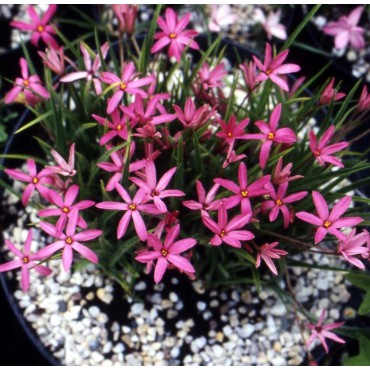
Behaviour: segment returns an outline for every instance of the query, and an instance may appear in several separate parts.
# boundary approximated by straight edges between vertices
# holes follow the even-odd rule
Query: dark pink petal
[[[211,239],[209,243],[210,244],[214,246],[218,246],[222,244],[222,240],[220,236],[218,235],[214,235]]]
[[[66,75],[60,79],[61,82],[66,83],[75,81],[81,79],[85,78],[88,76],[88,72],[84,71],[80,71],[76,72],[73,72]]]
[[[333,222],[335,221],[346,212],[349,207],[352,200],[352,197],[350,196],[346,196],[342,198],[333,206],[331,213],[330,211],[329,221]]]
[[[32,241],[32,229],[30,229],[27,235],[26,242],[25,240],[24,247],[24,254],[27,256],[29,256],[30,252],[30,249]]]
[[[269,76],[270,79],[277,85],[282,89],[287,92],[289,92],[289,87],[286,81],[277,75],[273,73],[272,72]]]
[[[4,241],[9,250],[16,256],[20,257],[18,258],[23,258],[23,254],[19,249],[15,247],[13,243],[12,243],[8,240],[6,240]]]
[[[163,256],[162,255],[160,251],[144,251],[146,252],[142,252],[135,257],[136,260],[143,263],[147,263],[159,258]]]
[[[23,265],[21,271],[21,286],[23,291],[26,292],[29,290],[30,282],[30,273],[27,266],[25,265]]]
[[[157,196],[153,196],[155,197],[153,199],[156,206],[161,213],[165,213],[167,212],[167,208],[165,203]]]
[[[88,241],[94,239],[95,239],[101,235],[102,234],[102,230],[95,229],[91,229],[89,230],[83,231],[73,236],[73,241]]]
[[[65,247],[62,254],[62,258],[63,266],[65,271],[69,271],[70,268],[73,260],[73,252],[72,248],[70,244],[65,244]]]
[[[299,65],[295,64],[283,64],[285,65],[278,66],[278,67],[274,69],[274,73],[279,74],[285,74],[297,72],[301,69]]]
[[[174,167],[173,168],[167,171],[162,177],[159,181],[156,187],[156,189],[159,193],[160,192],[164,189],[165,189],[171,179],[176,171],[176,169],[178,168]]]
[[[316,244],[322,241],[326,235],[328,231],[329,230],[323,227],[321,225],[317,230],[315,234],[315,244]]]
[[[11,261],[1,264],[0,265],[0,272],[10,271],[11,270],[16,269],[22,266],[23,264],[24,263],[20,260],[13,260],[15,261]]]
[[[240,186],[236,185],[233,181],[225,179],[217,178],[213,180],[216,184],[220,185],[233,192],[239,194],[240,192]]]
[[[115,210],[121,210],[125,211],[128,209],[128,205],[123,203],[110,201],[106,201],[108,202],[104,202],[98,203],[94,206],[100,209]]]
[[[9,104],[15,100],[21,92],[22,91],[22,87],[18,86],[16,86],[10,90],[6,95],[4,101],[7,104]]]
[[[194,268],[189,261],[185,258],[181,256],[177,255],[169,254],[167,257],[168,261],[170,262],[174,265],[179,269],[186,272],[190,273],[194,273],[195,272]]]
[[[132,214],[132,216],[134,224],[135,229],[138,236],[141,241],[145,241],[147,237],[147,232],[145,224],[139,212],[137,211],[133,211]]]
[[[282,105],[280,102],[273,110],[270,117],[270,128],[274,133],[278,125],[280,119],[282,107]]]
[[[107,114],[111,114],[117,107],[121,102],[124,92],[121,90],[118,91],[117,90],[109,101],[107,108]]]
[[[46,259],[50,257],[57,251],[63,248],[64,248],[66,243],[62,240],[60,240],[51,244],[50,244],[33,255],[33,259],[42,260]]]
[[[24,190],[23,194],[22,195],[22,203],[24,206],[27,205],[28,202],[31,195],[35,188],[35,185],[33,183],[29,183]]]
[[[284,62],[288,55],[289,51],[290,50],[284,50],[284,51],[278,54],[273,60],[270,65],[270,68],[274,71],[280,66],[281,66],[283,62]],[[272,52],[271,50],[271,54],[272,56]]]
[[[208,228],[213,232],[216,234],[218,234],[222,231],[221,230],[217,223],[214,221],[209,217],[202,217],[203,222],[207,228]]]
[[[338,143],[330,145],[325,147],[321,150],[321,154],[325,154],[326,155],[334,153],[339,151],[349,146],[349,143],[347,142],[340,142],[342,143]]]
[[[272,141],[270,140],[266,140],[268,141],[263,142],[261,146],[259,160],[260,166],[263,170],[264,169],[267,163],[269,156],[270,150],[272,145]]]
[[[255,237],[253,233],[249,231],[243,230],[239,230],[235,231],[229,231],[227,235],[234,239],[243,240],[251,240]]]
[[[44,276],[47,276],[51,274],[52,270],[49,268],[45,266],[39,265],[38,265],[34,267],[35,271]]]
[[[151,53],[155,53],[157,52],[166,46],[171,42],[171,39],[168,37],[163,37],[165,38],[161,38],[156,42],[155,42],[151,49]]]
[[[167,268],[168,264],[167,260],[163,257],[159,257],[155,267],[154,276],[154,280],[157,285],[161,280]]]
[[[169,252],[172,254],[179,254],[195,246],[197,242],[195,239],[191,238],[187,238],[185,239],[184,239],[174,242],[169,249]]]
[[[304,212],[298,212],[296,215],[296,217],[308,223],[318,226],[322,226],[323,222],[321,219],[314,215],[310,213]]]
[[[127,211],[121,219],[118,226],[117,231],[117,239],[119,239],[123,237],[126,232],[131,219],[131,212],[129,211]]]
[[[335,221],[331,224],[331,227],[336,228],[348,227],[352,227],[364,221],[363,218],[359,217],[344,217],[346,218],[342,218]]]
[[[98,263],[98,256],[89,248],[84,245],[77,242],[73,242],[72,244],[72,248],[78,252],[85,258],[91,262],[95,264]]]
[[[308,193],[307,191],[300,191],[302,192],[295,193],[288,196],[284,198],[284,203],[290,203],[295,202],[304,198]]]
[[[329,213],[329,212],[327,204],[324,198],[320,193],[316,191],[312,191],[312,198],[319,216],[324,223],[327,219],[328,221]]]

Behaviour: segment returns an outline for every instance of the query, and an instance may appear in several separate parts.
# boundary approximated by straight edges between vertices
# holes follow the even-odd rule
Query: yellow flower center
[[[30,82],[27,80],[23,80],[23,84],[25,87],[29,86]]]
[[[232,137],[232,133],[230,132],[228,132],[227,135],[230,139]]]
[[[225,230],[221,230],[220,235],[222,237],[224,237],[226,235],[226,231]]]
[[[37,184],[39,181],[37,177],[34,177],[32,180],[33,184]]]
[[[276,202],[277,205],[280,206],[282,205],[282,201],[279,199],[277,199]]]
[[[27,264],[29,262],[29,258],[26,256],[24,256],[23,259],[23,263]]]
[[[119,124],[117,127],[117,131],[118,131],[122,130],[122,126]]]
[[[124,82],[121,82],[120,87],[121,90],[125,90],[127,86],[128,85]]]
[[[37,30],[38,32],[42,33],[45,29],[46,28],[42,25],[38,25]]]
[[[164,249],[162,249],[161,252],[162,256],[165,257],[168,255],[168,251]]]
[[[169,38],[171,39],[175,39],[177,37],[176,33],[170,33]]]
[[[267,69],[265,73],[267,74],[265,75],[270,75],[272,73],[272,69]]]
[[[270,140],[274,139],[274,135],[271,131],[268,135],[268,139]]]
[[[65,207],[61,210],[65,213],[68,213],[69,212],[69,208],[67,207]]]
[[[248,191],[244,190],[243,191],[242,190],[240,194],[243,196],[241,197],[247,197],[248,195]]]
[[[331,222],[328,220],[324,222],[324,227],[327,228],[331,226]]]
[[[68,244],[72,244],[72,242],[73,242],[71,237],[67,237],[66,242]]]
[[[129,209],[132,210],[136,210],[137,208],[136,204],[131,204],[130,206],[129,204]]]

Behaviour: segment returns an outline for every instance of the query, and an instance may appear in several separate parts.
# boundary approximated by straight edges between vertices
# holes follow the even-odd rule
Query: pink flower
[[[44,169],[37,173],[36,165],[34,159],[27,159],[28,174],[24,173],[17,169],[4,169],[7,175],[19,181],[26,182],[28,183],[22,195],[22,204],[25,206],[28,202],[31,195],[35,189],[39,192],[41,196],[48,200],[49,196],[50,189],[44,186],[46,184],[50,184],[54,182],[50,176],[53,173],[48,169]]]
[[[328,35],[335,36],[335,46],[338,50],[346,47],[349,42],[351,46],[356,49],[363,49],[365,46],[365,41],[363,35],[366,30],[362,27],[357,26],[362,14],[364,8],[363,6],[359,6],[352,10],[348,16],[341,16],[338,22],[330,22],[323,28],[323,32]]]
[[[69,154],[68,163],[66,162],[60,154],[53,149],[52,148],[51,153],[55,161],[57,162],[58,166],[46,166],[46,168],[53,172],[64,176],[68,176],[72,177],[76,174],[76,170],[74,169],[75,157],[75,143],[71,144]]]
[[[178,237],[180,230],[180,226],[178,223],[168,231],[163,244],[157,236],[152,234],[148,234],[147,241],[149,248],[153,248],[155,250],[146,250],[139,253],[135,259],[142,263],[149,263],[157,260],[154,272],[154,280],[157,284],[161,281],[166,269],[171,266],[175,266],[181,271],[191,274],[195,273],[194,268],[188,260],[179,254],[195,246],[196,244],[196,240],[192,238],[187,238],[176,241],[174,240]]]
[[[317,160],[323,167],[326,163],[330,163],[334,165],[338,166],[342,168],[344,167],[341,161],[337,158],[331,155],[332,154],[341,150],[349,146],[349,142],[341,142],[330,145],[326,145],[330,141],[334,134],[335,128],[332,124],[324,133],[321,138],[317,142],[317,138],[313,131],[309,131],[309,141],[310,149]]]
[[[275,168],[273,175],[272,183],[279,185],[283,184],[283,183],[292,181],[301,178],[305,177],[301,175],[290,176],[291,173],[292,163],[287,164],[284,168],[282,168],[283,160],[283,158],[279,158],[279,159]]]
[[[61,195],[54,191],[50,189],[49,195],[51,203],[55,204],[59,208],[47,208],[39,211],[38,214],[41,217],[59,216],[57,226],[60,229],[64,228],[68,218],[70,218],[72,213],[71,213],[74,208],[78,208],[78,211],[94,206],[95,202],[88,200],[81,201],[75,204],[73,204],[79,192],[79,187],[75,184],[69,187],[65,194],[64,201]],[[83,218],[79,216],[77,221],[77,225],[82,228],[87,228],[87,225]]]
[[[204,62],[201,67],[198,73],[199,81],[203,89],[206,90],[213,88],[222,87],[223,84],[222,79],[227,75],[227,71],[225,69],[225,64],[223,63],[218,64],[218,65],[211,70],[209,64],[206,62]]]
[[[276,242],[272,242],[274,243],[265,243],[261,246],[257,255],[255,267],[256,265],[257,269],[260,265],[261,261],[262,258],[266,264],[272,272],[273,274],[278,275],[277,269],[276,268],[272,259],[280,259],[280,256],[283,256],[289,254],[285,251],[280,249],[275,249],[275,247],[280,243]]]
[[[245,61],[245,63],[239,65],[239,67],[242,71],[244,80],[249,90],[250,91],[251,91],[256,87],[257,83],[256,78],[257,78],[256,67],[255,63],[251,60],[248,65]]]
[[[119,202],[109,201],[96,204],[96,208],[102,209],[126,211],[119,223],[117,230],[117,239],[122,238],[126,233],[129,223],[132,218],[136,232],[140,240],[145,241],[147,237],[147,230],[141,215],[141,211],[153,215],[160,214],[156,206],[152,204],[143,204],[145,193],[140,189],[139,189],[132,200],[130,196],[124,188],[119,183],[115,183],[115,188],[125,202]]]
[[[227,27],[235,22],[238,18],[237,14],[232,13],[231,8],[229,4],[222,4],[218,5],[214,4],[211,4],[211,13],[208,25],[209,30],[213,32],[219,32],[222,30],[227,29]]]
[[[59,80],[62,82],[72,82],[84,78],[88,81],[92,80],[94,84],[96,94],[99,95],[102,93],[102,87],[100,79],[100,74],[101,62],[99,52],[95,57],[93,63],[90,55],[87,48],[85,47],[83,42],[80,42],[80,48],[82,53],[86,71],[79,71],[70,73]],[[102,45],[100,49],[103,58],[104,60],[108,52],[109,46],[108,41]]]
[[[121,71],[121,77],[119,77],[114,74],[110,72],[102,72],[101,75],[100,80],[114,87],[116,91],[115,92],[109,102],[107,108],[107,114],[111,114],[117,107],[121,102],[124,93],[132,94],[134,95],[139,94],[141,97],[146,98],[147,94],[144,90],[140,89],[140,87],[151,84],[153,81],[153,76],[143,78],[135,80],[139,73],[135,73],[135,66],[133,62],[127,62],[122,64]]]
[[[362,112],[368,110],[370,107],[370,96],[368,93],[367,86],[365,85],[364,84],[363,89],[357,106],[357,110],[360,112]]]
[[[175,111],[177,119],[181,122],[184,128],[190,128],[197,129],[201,127],[207,123],[209,119],[214,115],[214,109],[210,109],[209,105],[203,105],[196,110],[195,104],[190,96],[188,97],[185,102],[184,111],[177,105],[174,103],[173,107]]]
[[[280,119],[282,107],[280,102],[274,109],[271,114],[269,123],[265,123],[264,121],[256,121],[255,124],[260,130],[263,133],[259,134],[247,134],[246,137],[248,139],[257,139],[263,141],[261,146],[259,159],[260,167],[264,169],[268,160],[271,147],[273,143],[282,143],[291,144],[297,141],[297,137],[291,128],[286,128],[276,129]]]
[[[325,88],[322,93],[320,97],[320,104],[322,105],[326,105],[331,104],[332,101],[336,101],[341,99],[347,95],[344,93],[336,93],[336,91],[333,87],[335,80],[333,77]]]
[[[121,34],[127,33],[129,37],[133,35],[135,27],[135,23],[137,15],[138,9],[137,5],[121,4],[112,4],[112,8],[115,14],[119,21],[119,25],[118,29]]]
[[[341,343],[345,343],[345,341],[332,332],[331,334],[331,330],[341,327],[345,322],[326,324],[323,325],[323,321],[325,316],[325,309],[323,309],[317,324],[307,324],[307,327],[312,331],[311,335],[306,344],[308,348],[315,340],[317,338],[320,340],[327,354],[329,351],[325,338],[328,338],[334,341]]]
[[[267,34],[269,40],[274,36],[279,39],[286,40],[287,36],[286,30],[284,25],[280,23],[281,13],[281,9],[279,9],[275,12],[271,11],[269,13],[266,17],[261,8],[257,8],[255,11],[254,16],[257,21],[261,23],[263,27]]]
[[[226,204],[227,208],[231,208],[237,206],[235,205],[241,204],[241,210],[242,214],[249,213],[251,212],[251,207],[250,198],[268,194],[270,191],[267,185],[270,180],[271,176],[270,175],[266,175],[252,183],[248,185],[247,169],[245,164],[241,162],[238,169],[238,175],[239,185],[230,180],[218,178],[214,179],[214,183],[221,185],[235,194],[227,198]]]
[[[351,196],[346,196],[340,199],[333,207],[330,213],[326,202],[323,196],[318,191],[313,191],[312,196],[318,215],[318,216],[305,212],[297,212],[296,217],[308,223],[318,226],[315,236],[315,244],[320,243],[328,232],[343,241],[346,237],[339,229],[343,227],[351,227],[363,221],[362,217],[350,217],[340,218],[340,216],[346,212],[352,200]]]
[[[64,73],[65,69],[65,59],[69,59],[64,56],[64,51],[63,47],[59,47],[61,48],[58,50],[51,48],[47,48],[45,53],[41,51],[38,51],[39,56],[40,55],[45,66],[58,75],[62,75]]]
[[[203,186],[199,180],[196,180],[196,185],[198,196],[199,202],[191,200],[187,201],[183,201],[183,205],[188,208],[192,210],[201,210],[201,216],[209,216],[208,211],[217,210],[220,204],[220,200],[214,200],[214,199],[219,188],[218,184],[213,185],[210,191],[206,194]]]
[[[221,126],[221,131],[215,134],[218,137],[224,139],[227,144],[232,145],[236,139],[244,139],[247,137],[244,129],[249,123],[249,118],[244,119],[238,123],[235,116],[233,114],[227,123],[223,120],[219,118],[220,119],[216,119]]]
[[[364,264],[355,256],[359,255],[363,256],[367,254],[368,248],[362,245],[368,242],[369,236],[369,232],[365,230],[361,233],[355,235],[357,229],[353,229],[350,233],[344,240],[339,241],[337,251],[345,260],[359,268],[365,270]]]
[[[233,151],[231,146],[228,151],[227,156],[222,166],[222,168],[225,168],[231,163],[239,161],[245,158],[246,158],[246,156],[245,154],[241,154],[237,155],[234,150]]]
[[[299,192],[286,196],[285,196],[288,186],[288,182],[279,185],[277,192],[275,190],[273,186],[270,187],[271,191],[269,195],[272,200],[264,201],[261,205],[262,213],[270,209],[269,218],[270,222],[275,221],[280,211],[282,212],[284,219],[284,228],[288,227],[291,220],[292,216],[288,207],[286,204],[292,203],[302,199],[307,195],[307,191],[303,191]]]
[[[20,58],[20,62],[22,78],[16,78],[14,86],[6,95],[4,100],[6,104],[8,104],[16,100],[23,91],[26,103],[33,106],[39,101],[41,97],[45,99],[49,99],[50,95],[48,91],[42,86],[39,76],[35,75],[29,76],[28,66],[27,62],[24,58]]]
[[[76,234],[76,229],[78,218],[78,209],[74,208],[71,212],[67,225],[65,234],[58,228],[46,222],[41,221],[40,226],[46,233],[59,240],[53,243],[48,245],[34,255],[34,257],[42,260],[50,257],[59,250],[63,249],[62,255],[63,265],[66,272],[70,269],[73,259],[73,249],[79,253],[85,258],[94,264],[98,263],[98,256],[90,249],[79,242],[84,241],[89,241],[95,239],[101,235],[103,231],[96,229],[86,230]]]
[[[169,44],[168,53],[169,57],[174,57],[178,63],[180,62],[182,53],[186,46],[198,50],[199,46],[192,38],[199,34],[193,30],[184,30],[190,20],[190,13],[186,14],[182,19],[178,20],[177,15],[172,8],[167,8],[165,14],[165,19],[158,17],[157,23],[162,30],[162,32],[155,33],[154,38],[158,40],[151,48],[151,53],[155,53],[157,52]]]
[[[3,272],[19,268],[21,268],[21,286],[23,291],[26,292],[29,290],[30,282],[30,270],[33,269],[42,275],[47,276],[53,271],[48,267],[39,265],[37,261],[41,260],[34,254],[32,255],[30,248],[31,248],[32,238],[32,229],[30,229],[27,236],[24,246],[24,251],[22,252],[14,246],[14,244],[7,240],[5,240],[5,244],[18,259],[8,262],[4,263],[0,265],[0,272]]]
[[[254,238],[254,234],[248,231],[240,229],[249,222],[253,213],[247,213],[236,216],[228,222],[227,211],[224,202],[221,202],[218,212],[218,221],[217,223],[207,216],[202,216],[203,222],[207,228],[208,228],[215,234],[210,241],[209,244],[216,246],[220,246],[223,242],[233,247],[237,248],[241,248],[241,240],[250,240]]]
[[[44,43],[51,47],[53,49],[59,49],[59,45],[53,37],[52,34],[56,33],[52,26],[49,23],[51,19],[56,11],[58,5],[50,5],[45,13],[41,19],[35,10],[33,6],[30,5],[27,9],[28,14],[31,19],[31,23],[27,23],[20,21],[11,21],[10,25],[21,30],[30,31],[33,33],[31,37],[31,42],[34,46],[38,46],[38,42],[40,38],[40,36]]]
[[[280,87],[285,91],[289,92],[289,85],[278,75],[296,72],[300,70],[299,66],[295,64],[283,64],[284,60],[288,57],[289,50],[285,50],[273,58],[272,49],[271,45],[268,43],[266,43],[264,64],[262,64],[259,59],[254,56],[253,57],[256,64],[261,71],[261,73],[257,76],[256,81],[261,82],[270,79],[274,83]]]
[[[147,161],[145,168],[146,182],[136,177],[129,178],[130,180],[143,190],[146,196],[146,200],[153,200],[158,209],[163,213],[167,213],[167,208],[165,204],[162,199],[168,197],[178,197],[183,196],[186,194],[179,190],[164,190],[167,186],[172,177],[176,170],[176,166],[167,171],[157,183],[156,176],[156,169],[153,161]]]

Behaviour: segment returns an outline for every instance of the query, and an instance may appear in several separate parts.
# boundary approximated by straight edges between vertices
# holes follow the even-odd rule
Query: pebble
[[[147,287],[146,283],[142,281],[142,282],[137,283],[134,288],[134,289],[138,291],[142,291],[146,289]]]
[[[170,301],[174,303],[178,302],[179,298],[177,294],[173,292],[172,291],[169,295],[169,297]]]
[[[272,315],[277,316],[282,316],[286,314],[286,307],[280,302],[275,305],[274,305],[270,311]]]
[[[118,344],[114,346],[113,351],[115,353],[125,352],[124,351],[125,348],[123,343],[118,343]]]
[[[134,316],[138,316],[138,315],[142,314],[142,313],[144,309],[144,304],[142,303],[136,303],[131,306],[131,312]]]
[[[218,358],[222,357],[224,355],[224,351],[225,352],[223,347],[219,345],[215,344],[217,345],[212,346],[212,350],[215,357]]]

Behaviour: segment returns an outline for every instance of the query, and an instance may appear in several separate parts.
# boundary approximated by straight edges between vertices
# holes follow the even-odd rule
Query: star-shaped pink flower
[[[278,275],[278,273],[275,265],[272,259],[280,259],[280,256],[283,256],[288,254],[286,251],[279,249],[274,248],[279,244],[278,242],[274,242],[272,243],[265,243],[261,246],[257,255],[255,267],[256,265],[257,269],[260,265],[262,259],[263,260],[272,272],[273,274]]]

